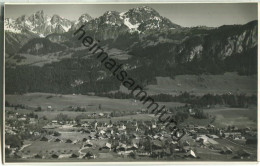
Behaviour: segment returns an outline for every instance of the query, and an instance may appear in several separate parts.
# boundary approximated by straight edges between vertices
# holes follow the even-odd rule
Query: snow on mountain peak
[[[86,14],[81,15],[78,20],[80,22],[87,22],[91,20],[92,20],[92,18],[89,14],[85,13]]]
[[[27,31],[37,34],[38,36],[41,35],[41,37],[46,36],[53,33],[63,33],[72,30],[76,29],[82,25],[88,23],[88,29],[97,30],[108,30],[112,28],[110,27],[116,28],[120,31],[124,32],[125,31],[142,33],[148,30],[155,30],[172,29],[180,26],[173,23],[168,19],[163,17],[155,10],[150,7],[146,6],[139,6],[141,7],[132,8],[125,12],[109,11],[105,12],[102,16],[94,19],[87,13],[81,15],[78,20],[74,22],[64,18],[58,15],[49,16],[45,14],[43,10],[38,11],[30,15],[29,17],[24,15],[15,19],[5,19],[5,30],[15,33],[21,33]]]
[[[141,7],[133,8],[125,12],[120,13],[119,15],[121,19],[122,19],[124,23],[130,30],[130,32],[136,31],[140,33],[141,32],[152,29],[175,28],[179,26],[175,24],[174,24],[169,20],[159,15],[159,13],[155,10],[147,6],[139,6]]]
[[[16,33],[20,33],[24,31],[28,31],[36,34],[42,37],[52,33],[61,33],[66,32],[71,28],[72,22],[55,14],[56,15],[51,16],[51,17],[46,15],[43,10],[41,10],[34,13],[29,16],[24,15],[20,17],[19,16],[16,20],[8,18],[5,19],[5,30],[11,32]]]
[[[21,31],[19,27],[15,24],[15,20],[11,18],[7,18],[4,20],[5,30],[6,31],[14,33],[21,33]]]

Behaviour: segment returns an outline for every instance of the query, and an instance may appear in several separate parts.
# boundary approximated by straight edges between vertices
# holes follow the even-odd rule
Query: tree
[[[56,117],[57,120],[62,122],[66,121],[70,120],[69,119],[68,115],[60,113],[60,115],[59,113]]]
[[[137,156],[135,152],[131,152],[129,155],[131,158],[136,159]]]
[[[5,149],[5,155],[8,156],[12,151],[10,149],[6,148]]]
[[[207,117],[207,116],[204,112],[203,110],[197,109],[196,108],[194,117],[200,119],[206,119]]]
[[[77,124],[80,124],[81,123],[82,115],[79,115],[75,117],[75,120]]]
[[[18,136],[14,135],[6,135],[5,137],[6,143],[8,146],[9,144],[11,148],[20,148],[23,144],[23,142]]]

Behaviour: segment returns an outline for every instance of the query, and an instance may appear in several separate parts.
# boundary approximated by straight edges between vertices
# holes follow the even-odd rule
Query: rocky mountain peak
[[[101,23],[114,25],[117,24],[122,24],[122,20],[120,19],[119,12],[113,11],[108,11],[104,13],[99,19]]]
[[[51,23],[59,22],[59,21],[63,19],[58,15],[56,14],[52,16],[51,19]]]
[[[61,33],[66,32],[71,28],[72,22],[67,19],[63,18],[56,14],[52,16],[51,17],[46,15],[43,10],[39,10],[28,17],[26,15],[22,15],[22,16],[17,18],[15,21],[11,21],[7,18],[5,22],[5,26],[7,31],[15,33],[30,32],[31,32],[42,37],[48,35],[52,33]]]
[[[82,22],[83,23],[84,22],[88,22],[93,19],[88,13],[84,13],[86,14],[81,15],[78,20],[78,22]]]
[[[142,6],[140,7],[134,8],[129,10],[126,12],[120,13],[120,18],[124,20],[124,24],[129,27],[129,29],[133,31],[144,32],[147,30],[155,29],[160,30],[165,29],[176,28],[181,27],[178,25],[173,23],[168,19],[161,16],[160,15],[157,11],[147,6]]]
[[[23,15],[19,17],[16,19],[16,22],[19,24],[23,24],[21,23],[25,22],[26,18],[27,19],[26,15]],[[7,17],[6,19],[8,19]]]
[[[44,10],[39,10],[41,11],[38,11],[30,16],[29,15],[28,20],[34,23],[36,22],[40,23],[45,21],[46,20],[46,16],[43,11]]]

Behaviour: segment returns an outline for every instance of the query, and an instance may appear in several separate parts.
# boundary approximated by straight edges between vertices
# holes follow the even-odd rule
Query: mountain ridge
[[[140,32],[141,28],[143,30],[146,28],[158,28],[160,24],[162,27],[168,26],[172,28],[181,27],[178,25],[173,23],[168,19],[160,16],[158,12],[151,8],[146,6],[134,8],[125,12],[107,11],[101,17],[93,18],[87,13],[81,15],[76,22],[63,18],[56,14],[52,16],[47,16],[42,9],[34,13],[29,16],[23,15],[15,19],[9,18],[5,18],[5,29],[10,32],[17,33],[22,33],[25,29],[37,34],[41,37],[44,37],[52,33],[60,33],[67,32],[70,30],[74,30],[80,26],[84,23],[88,23],[93,20],[95,20],[91,23],[109,24],[111,22],[114,26],[115,17],[118,17],[119,24],[123,24],[127,27],[129,31],[136,31]],[[149,20],[149,13],[151,16],[158,16],[151,22],[152,17]],[[144,24],[140,28],[138,31],[138,27],[133,26],[138,24]],[[117,16],[111,16],[110,13],[117,14]],[[98,27],[92,25],[93,29]],[[154,26],[156,22],[158,27]],[[133,18],[132,17],[136,15],[136,18]],[[131,18],[128,18],[129,15]],[[135,24],[133,25],[133,21]]]
[[[27,91],[31,92],[36,91],[60,92],[71,93],[76,89],[77,92],[105,92],[119,89],[120,83],[114,81],[110,73],[104,69],[94,56],[89,53],[88,48],[84,47],[78,37],[73,35],[78,26],[85,25],[85,32],[95,40],[100,40],[100,46],[113,58],[120,63],[124,64],[124,68],[138,83],[144,87],[148,86],[154,81],[156,77],[168,77],[173,78],[177,75],[194,74],[192,75],[209,74],[222,74],[226,72],[236,72],[240,75],[255,75],[257,72],[258,21],[252,21],[243,25],[224,25],[216,28],[204,27],[193,27],[189,28],[176,25],[165,18],[160,16],[159,13],[149,8],[140,7],[126,12],[107,11],[101,16],[97,18],[93,18],[89,15],[85,13],[77,21],[70,24],[71,28],[66,31],[60,30],[62,23],[64,26],[67,21],[56,15],[49,17],[45,17],[43,11],[33,15],[30,19],[33,23],[28,25],[39,27],[38,31],[42,33],[41,28],[44,26],[39,25],[39,20],[49,20],[51,25],[55,24],[56,30],[52,29],[51,33],[42,38],[35,33],[25,28],[19,33],[14,33],[6,31],[6,71],[10,74],[6,74],[6,80],[10,84],[16,80],[23,80],[24,84],[17,87],[8,88],[11,91]],[[84,84],[73,87],[75,80],[81,80]],[[25,22],[29,18],[22,16],[19,20]],[[45,76],[43,77],[34,73],[40,73]],[[12,20],[5,20],[12,23]],[[43,25],[47,25],[46,21]]]

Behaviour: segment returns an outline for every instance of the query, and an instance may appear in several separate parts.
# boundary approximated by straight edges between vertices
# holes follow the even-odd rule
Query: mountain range
[[[5,29],[7,32],[18,33],[28,33],[28,31],[37,35],[40,37],[44,37],[47,35],[54,33],[62,33],[77,29],[80,26],[87,23],[89,29],[98,31],[99,30],[109,29],[113,27],[118,30],[134,32],[134,31],[141,32],[153,29],[169,29],[180,28],[180,26],[171,22],[170,20],[166,18],[161,16],[158,12],[153,9],[146,6],[138,7],[125,12],[120,13],[115,11],[107,11],[101,16],[97,18],[93,18],[87,13],[80,16],[77,21],[71,21],[62,17],[58,15],[48,16],[45,14],[43,10],[38,11],[29,16],[24,15],[17,18],[18,19],[6,18],[5,21]]]
[[[149,85],[158,76],[167,77],[171,77],[182,74],[220,74],[226,72],[237,72],[242,75],[249,75],[256,74],[257,70],[257,28],[257,21],[253,21],[243,25],[225,25],[215,28],[202,26],[189,28],[178,25],[166,18],[162,16],[155,10],[146,6],[141,6],[124,12],[110,11],[105,12],[102,16],[95,18],[86,13],[80,16],[77,21],[71,21],[57,15],[47,16],[43,10],[37,12],[29,16],[24,15],[16,19],[6,18],[5,21],[6,69],[12,74],[8,75],[6,81],[13,85],[6,90],[11,93],[19,91],[45,91],[52,92],[54,91],[68,93],[74,92],[76,87],[78,91],[82,91],[86,92],[95,91],[105,92],[111,90],[118,90],[120,85],[113,80],[111,74],[101,67],[101,66],[81,44],[73,34],[80,26],[84,24],[86,33],[99,40],[102,47],[114,58],[124,64],[125,69],[144,86]],[[24,80],[23,85],[15,85],[13,82],[18,79]],[[75,81],[83,83],[75,86]],[[36,71],[43,75],[36,75]],[[84,55],[84,59],[78,59]]]

